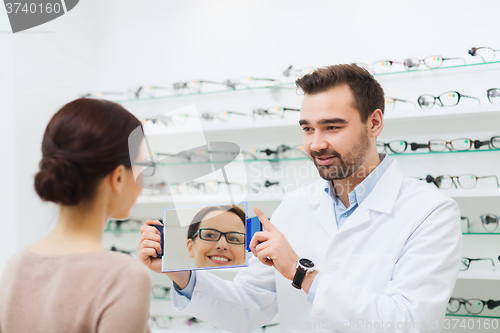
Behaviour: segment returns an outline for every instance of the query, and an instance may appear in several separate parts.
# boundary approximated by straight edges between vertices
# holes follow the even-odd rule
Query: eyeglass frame
[[[495,144],[493,144],[494,139],[500,139],[500,136],[494,136],[489,139],[491,140],[480,141],[482,140],[475,140],[474,143],[474,148],[477,149],[481,148],[484,145],[488,145],[490,150],[492,146],[494,150],[495,149],[500,149],[500,147],[496,147]]]
[[[222,232],[218,230],[211,228],[201,228],[197,230],[197,232],[190,238],[193,239],[197,236],[202,240],[210,242],[218,242],[224,234],[225,239],[228,244],[237,245],[245,245],[245,241],[244,239],[242,243],[235,243],[228,240],[227,235],[230,234],[235,234],[242,235],[246,240],[246,235],[245,233],[233,232]],[[219,236],[217,240],[209,240],[201,237],[201,232],[206,230],[210,230],[211,231],[218,232]]]
[[[435,105],[437,105],[441,107],[450,107],[458,105],[462,97],[467,98],[476,99],[481,105],[480,99],[476,97],[466,95],[462,94],[457,91],[447,91],[437,96],[438,97],[428,94],[424,94],[419,96],[417,100],[419,106],[423,109],[430,109]],[[456,104],[450,105],[444,105],[441,100],[441,96],[442,96],[449,93],[455,93],[459,96],[458,97]],[[434,98],[434,100],[431,106],[429,107],[423,107],[421,103],[420,102],[420,98],[424,96],[429,96]],[[436,99],[440,103],[438,104],[436,103]]]
[[[472,258],[462,257],[461,260],[462,262],[467,268],[463,270],[461,268],[460,271],[465,271],[469,269],[471,264],[471,262],[476,261],[491,260],[493,266],[493,270],[495,270],[495,266],[494,261],[492,258]],[[466,259],[468,263],[467,265],[464,261],[463,263],[463,259]]]
[[[459,302],[459,306],[456,312],[455,310],[454,312],[448,309],[448,305],[446,308],[446,310],[450,313],[458,313],[461,307],[463,303],[464,305],[464,307],[467,312],[467,313],[471,314],[476,315],[480,313],[484,310],[484,308],[487,303],[487,301],[482,300],[478,299],[474,299],[454,298],[450,298],[450,299],[448,302],[449,305],[452,300],[460,301]],[[480,301],[483,305],[482,309],[478,312],[477,313],[473,312],[470,312],[467,308],[465,304],[465,302],[467,302],[471,301],[472,300]]]
[[[489,49],[493,51],[494,53],[495,54],[500,51],[500,49],[495,50],[495,49],[488,47],[472,47],[468,52],[471,56],[475,56],[480,57],[483,61],[485,63],[487,62],[482,56],[478,55],[476,55],[477,50],[482,49]],[[494,56],[493,59],[495,56],[494,54]]]
[[[474,186],[470,188],[474,188],[476,186],[478,178],[479,179],[486,178],[490,178],[494,177],[496,179],[497,185],[500,189],[500,186],[497,175],[483,176],[479,177],[472,174],[463,174],[458,176],[442,175],[435,178],[430,175],[427,175],[425,180],[429,183],[434,183],[438,188],[443,189],[450,189],[448,188],[443,188],[438,185],[437,179],[441,177],[446,177],[444,176],[450,177],[452,182],[456,189],[458,189],[458,187],[454,180],[454,178],[456,178],[458,183],[462,189],[471,189],[462,186],[459,181],[459,177],[464,176],[472,176],[476,178]]]
[[[492,233],[497,229],[499,224],[500,224],[500,217],[499,217],[494,214],[488,213],[490,214],[484,214],[480,216],[481,222],[482,225],[485,230],[491,233]],[[485,226],[485,218],[489,216],[495,218],[496,222],[496,227],[492,230],[487,229]],[[461,216],[461,220],[466,220],[467,224],[467,232],[470,232],[470,221],[468,217],[466,216]]]
[[[403,140],[393,140],[387,143],[380,141],[377,140],[376,145],[380,147],[384,147],[382,152],[378,152],[381,153],[388,153],[386,149],[387,148],[389,148],[390,151],[395,154],[400,154],[404,153],[407,149],[409,145],[409,144],[407,141]],[[403,142],[405,145],[403,152],[397,152],[393,150],[390,146],[391,142],[392,144],[394,142]],[[381,145],[378,144],[380,143]]]
[[[390,112],[394,110],[396,102],[396,101],[405,102],[403,103],[408,103],[412,104],[416,109],[416,106],[414,102],[407,100],[395,98],[385,97],[385,101],[390,100],[392,100],[394,105],[391,110],[386,109],[388,108],[383,108],[385,109],[384,111]],[[386,102],[385,104],[387,104]]]
[[[459,138],[449,141],[439,139],[435,139],[429,140],[430,141],[426,144],[420,144],[415,142],[411,143],[411,150],[414,151],[418,149],[425,148],[429,149],[429,151],[440,152],[445,151],[443,150],[435,150],[431,149],[431,146],[432,142],[437,142],[437,141],[446,143],[444,144],[445,148],[447,148],[451,151],[466,151],[470,150],[473,146],[474,145],[474,141],[472,139],[468,138]],[[470,144],[469,148],[464,150],[464,149],[459,150],[454,148],[452,144],[452,142],[458,140],[469,140]]]
[[[493,103],[490,97],[490,92],[493,91],[495,91],[499,94],[492,97],[498,97],[496,96],[500,97],[500,88],[489,88],[491,89],[487,89],[487,97],[490,103],[493,104],[499,104],[497,103]]]
[[[421,62],[423,62],[426,67],[431,69],[433,68],[437,68],[441,67],[445,60],[455,60],[460,59],[464,61],[464,65],[465,63],[465,59],[460,57],[452,58],[446,58],[440,55],[431,55],[423,59],[413,58],[408,58],[404,60],[403,64],[405,68],[407,71],[418,70],[419,67]],[[432,67],[425,63],[425,60],[431,57],[439,57],[442,59],[441,64],[441,65],[434,67]],[[418,64],[417,64],[415,69],[414,69],[407,67],[407,61],[409,61],[410,60],[418,60]]]
[[[272,108],[265,109],[261,108],[257,108],[252,110],[252,116],[254,120],[257,120],[256,115],[262,116],[263,119],[266,115],[270,118],[274,116],[278,116],[282,118],[284,118],[284,112],[287,111],[295,111],[300,112],[300,109],[284,107],[276,107]],[[276,113],[269,113],[269,109],[270,111],[272,109],[279,109],[284,111],[278,114]]]

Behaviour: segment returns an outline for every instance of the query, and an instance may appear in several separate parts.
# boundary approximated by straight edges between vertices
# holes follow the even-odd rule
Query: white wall
[[[41,142],[44,130],[52,115],[64,104],[74,99],[89,86],[95,85],[96,75],[97,53],[96,32],[94,24],[95,12],[95,1],[81,1],[75,9],[63,16],[42,26],[16,34],[6,33],[10,28],[3,5],[0,10],[0,45],[1,75],[0,84],[1,98],[0,103],[3,129],[0,134],[2,162],[0,168],[3,178],[0,205],[2,216],[0,224],[0,274],[8,255],[34,242],[48,232],[57,214],[56,207],[41,202],[34,190],[33,177],[37,170],[41,154]]]

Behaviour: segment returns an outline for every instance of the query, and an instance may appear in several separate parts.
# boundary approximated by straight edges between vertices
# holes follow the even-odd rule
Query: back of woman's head
[[[40,171],[35,175],[35,189],[42,200],[70,206],[91,199],[94,195],[99,181],[114,170],[118,165],[123,165],[127,168],[131,167],[128,144],[128,135],[142,123],[137,118],[117,103],[104,100],[90,99],[78,99],[63,106],[51,119],[44,134],[42,145],[42,159],[39,164]]]

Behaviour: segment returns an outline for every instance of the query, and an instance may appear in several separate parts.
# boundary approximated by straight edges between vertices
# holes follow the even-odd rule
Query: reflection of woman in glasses
[[[245,223],[246,215],[244,211],[234,205],[232,206],[213,206],[205,207],[198,212],[194,217],[188,230],[187,239],[188,237],[187,246],[189,256],[194,258],[196,267],[209,267],[218,266],[241,265],[245,264]]]
[[[42,200],[52,202],[59,206],[59,214],[56,226],[48,235],[11,258],[4,271],[0,285],[0,312],[1,330],[5,332],[106,332],[149,332],[148,318],[151,284],[149,273],[142,264],[126,255],[106,251],[101,244],[104,229],[109,218],[126,219],[142,189],[135,183],[129,152],[128,135],[142,124],[138,119],[118,104],[104,100],[80,99],[63,106],[52,118],[45,131],[42,143],[42,158],[34,182],[36,191]],[[138,147],[131,147],[131,151],[140,151]]]

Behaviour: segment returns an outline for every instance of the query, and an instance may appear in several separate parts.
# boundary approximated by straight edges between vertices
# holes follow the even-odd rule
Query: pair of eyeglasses
[[[250,117],[251,115],[247,114],[247,113],[231,111],[219,111],[221,112],[212,113],[206,112],[201,114],[201,118],[208,121],[212,121],[216,119],[219,120],[226,122],[228,121],[234,116]]]
[[[143,224],[141,220],[132,218],[128,218],[130,219],[122,220],[109,220],[106,229],[108,231],[125,231],[136,230],[140,229],[141,225]]]
[[[478,299],[470,299],[454,298],[450,298],[450,299],[447,305],[447,311],[450,313],[457,313],[460,309],[463,304],[466,311],[470,314],[476,315],[482,312],[486,304],[486,301]]]
[[[173,321],[173,317],[164,315],[149,315],[150,325],[151,326],[155,325],[157,327],[161,329],[167,329],[171,327]]]
[[[277,158],[283,159],[290,158],[303,158],[308,157],[307,153],[306,153],[303,144],[298,144],[293,146],[283,145],[278,146],[274,149],[266,148],[268,149],[259,149],[251,148],[255,153],[262,154],[266,156],[273,156],[273,155]]]
[[[255,120],[259,120],[264,119],[267,117],[272,118],[283,118],[285,113],[285,111],[291,111],[300,112],[300,109],[283,107],[275,107],[267,109],[259,108],[255,109],[252,111],[252,115]]]
[[[460,93],[456,91],[450,91],[443,93],[437,97],[429,94],[425,94],[418,97],[418,103],[420,107],[426,109],[431,108],[435,105],[442,107],[448,107],[457,105],[460,102],[461,98],[465,98],[476,99],[480,105],[481,104],[479,98],[466,95]]]
[[[276,188],[278,189],[279,193],[283,193],[284,191],[283,187],[281,186],[279,181],[271,182],[273,181],[265,180],[264,182],[254,181],[250,182],[249,185],[249,191],[252,193],[257,194],[255,193],[260,193],[263,189],[271,187]]]
[[[454,139],[450,141],[440,140],[436,139],[432,140],[425,144],[411,143],[411,150],[414,151],[418,149],[425,148],[432,152],[440,152],[448,150],[453,151],[466,151],[471,149],[474,141],[468,138],[457,138],[459,139]]]
[[[491,137],[490,140],[481,141],[479,140],[475,140],[474,143],[474,147],[477,149],[481,148],[482,146],[487,145],[491,150],[491,148],[496,149],[500,149],[500,136],[493,136],[495,137]]]
[[[161,123],[167,126],[181,126],[185,125],[188,119],[191,118],[199,118],[197,117],[199,116],[186,113],[175,113],[177,114],[167,115],[162,115],[152,118],[147,118],[143,120],[143,123],[151,122],[153,124]]]
[[[257,151],[253,148],[248,151],[246,150],[241,150],[238,152],[234,152],[230,151],[226,152],[224,151],[210,150],[203,150],[201,153],[204,155],[210,156],[212,161],[216,162],[220,162],[231,161],[239,155],[237,154],[242,154],[243,158],[246,160],[252,160],[259,159],[254,155]]]
[[[500,218],[494,214],[485,214],[480,216],[480,219],[483,226],[485,230],[489,232],[493,232],[497,229],[499,224]],[[461,220],[466,222],[467,226],[467,230],[469,233],[470,229],[470,222],[469,218],[465,216],[461,216]]]
[[[487,95],[488,99],[491,104],[500,104],[500,88],[491,88],[487,90]]]
[[[155,285],[152,286],[152,293],[153,297],[158,298],[167,298],[170,294],[170,292],[171,288],[155,284]]]
[[[422,63],[428,68],[432,69],[433,68],[437,68],[443,65],[444,61],[451,60],[461,60],[465,65],[465,59],[460,57],[448,58],[443,57],[440,55],[432,55],[423,59],[413,58],[409,58],[404,61],[404,66],[406,70],[417,70]]]
[[[500,50],[499,49],[495,49],[488,47],[472,47],[468,52],[471,56],[475,56],[481,58],[483,62],[489,62],[493,60],[498,52],[500,52]]]
[[[117,252],[125,254],[137,259],[138,259],[137,251],[135,249],[133,250],[128,250],[120,249],[113,245],[114,246],[111,246],[110,250],[114,252]]]
[[[218,242],[223,235],[225,238],[227,243],[235,245],[245,245],[245,234],[237,232],[222,232],[215,229],[208,228],[206,229],[198,229],[197,233],[191,238],[194,239],[197,235],[201,239],[206,241],[213,242]]]
[[[300,77],[304,75],[312,73],[315,69],[310,67],[298,68],[293,68],[293,65],[291,65],[284,71],[283,72],[283,76],[287,77],[291,76]]]
[[[461,258],[460,271],[464,271],[468,270],[472,262],[483,261],[489,261],[492,263],[492,267],[493,271],[495,269],[495,265],[493,259],[491,258],[469,258],[463,257]]]
[[[387,149],[393,153],[398,154],[402,153],[406,151],[409,145],[407,141],[401,140],[395,140],[387,143],[379,141],[377,141],[377,149],[378,153],[387,153]]]
[[[394,110],[397,103],[398,102],[410,104],[412,104],[413,108],[417,108],[416,107],[415,103],[407,100],[395,98],[387,98],[386,96],[385,101],[385,111],[389,112]]]
[[[434,183],[438,188],[443,189],[449,189],[453,186],[456,188],[460,187],[466,189],[471,189],[475,187],[479,179],[495,178],[497,187],[500,187],[498,177],[494,175],[488,176],[484,176],[480,177],[470,174],[465,174],[458,176],[443,175],[435,178],[428,174],[425,180],[429,183]]]

